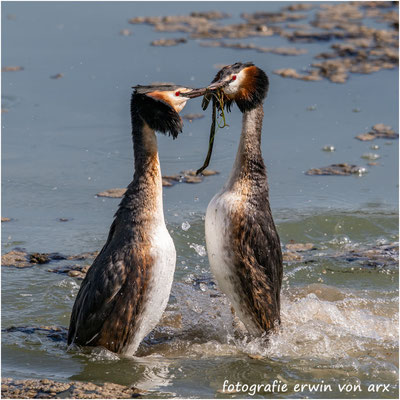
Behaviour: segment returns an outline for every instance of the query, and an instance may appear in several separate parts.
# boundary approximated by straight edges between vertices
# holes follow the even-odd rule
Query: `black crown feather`
[[[132,95],[131,102],[132,123],[133,121],[133,116],[136,115],[140,116],[147,124],[152,129],[161,133],[170,135],[174,139],[182,132],[183,126],[182,120],[177,112],[167,103],[159,99],[156,99],[147,95],[145,91],[141,91],[136,88]],[[152,91],[159,89],[152,86]],[[147,93],[151,91],[147,89]]]

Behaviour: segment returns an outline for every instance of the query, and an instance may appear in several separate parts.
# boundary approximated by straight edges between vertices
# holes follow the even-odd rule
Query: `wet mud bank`
[[[2,378],[1,394],[2,398],[13,399],[38,398],[47,398],[98,399],[105,399],[110,398],[123,399],[140,398],[142,397],[139,390],[121,385],[110,383],[96,384],[88,382],[80,382],[76,381],[66,382],[59,382],[47,379],[35,380],[16,380],[9,378]]]
[[[307,81],[316,81],[327,79],[334,83],[346,83],[351,74],[369,74],[384,69],[398,68],[399,55],[398,50],[398,2],[345,2],[333,4],[326,3],[318,6],[304,3],[282,7],[280,12],[269,12],[241,13],[242,23],[231,24],[225,22],[231,15],[214,11],[184,15],[149,17],[136,17],[129,20],[129,24],[151,24],[156,32],[173,32],[186,33],[186,37],[175,39],[160,39],[150,44],[160,46],[168,46],[177,45],[195,39],[210,39],[199,43],[202,46],[252,50],[259,52],[293,56],[306,54],[308,50],[297,46],[303,43],[323,42],[325,43],[334,42],[327,51],[315,55],[315,60],[322,60],[311,64],[306,73],[301,73],[291,68],[278,69],[273,72],[285,78],[292,78]],[[250,43],[235,43],[219,41],[215,39],[245,39],[253,37],[270,37],[279,36],[291,43],[295,43],[297,47],[265,47]],[[386,25],[385,29],[371,27],[371,21],[376,24]]]

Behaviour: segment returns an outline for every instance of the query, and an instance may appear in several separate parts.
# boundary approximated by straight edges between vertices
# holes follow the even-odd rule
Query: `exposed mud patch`
[[[135,388],[112,383],[104,383],[99,385],[88,382],[80,382],[76,381],[66,382],[59,382],[47,379],[35,380],[16,380],[9,378],[2,378],[2,385],[1,390],[2,398],[78,398],[85,398],[89,399],[104,398],[141,398],[140,391]]]
[[[317,168],[313,168],[307,171],[306,170],[306,175],[332,175],[343,176],[356,175],[360,176],[364,175],[368,170],[364,167],[355,165],[351,165],[346,163],[341,163],[339,164],[333,164],[329,166],[325,167]]]

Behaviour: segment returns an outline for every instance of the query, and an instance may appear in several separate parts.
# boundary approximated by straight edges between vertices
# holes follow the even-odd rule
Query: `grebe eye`
[[[231,78],[232,81],[235,81],[237,77],[236,75],[233,75]]]
[[[175,96],[179,96],[180,94],[180,92],[178,90],[175,94]]]

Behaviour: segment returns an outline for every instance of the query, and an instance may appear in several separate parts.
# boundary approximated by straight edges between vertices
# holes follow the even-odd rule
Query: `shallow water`
[[[2,375],[7,377],[110,382],[133,385],[149,391],[146,397],[227,397],[221,391],[225,380],[244,384],[271,383],[274,379],[288,385],[289,391],[272,394],[277,397],[356,397],[395,398],[398,394],[398,274],[396,254],[385,258],[353,257],[354,253],[383,248],[398,240],[398,141],[359,142],[353,138],[381,121],[398,131],[398,70],[387,70],[368,75],[352,75],[345,85],[284,79],[271,73],[275,69],[289,67],[300,69],[312,62],[312,56],[326,49],[330,43],[297,44],[309,51],[307,55],[288,57],[245,50],[200,47],[195,39],[176,47],[150,47],[149,42],[158,38],[185,36],[175,33],[156,33],[148,25],[129,25],[126,19],[141,15],[172,15],[213,8],[232,12],[234,22],[242,11],[278,10],[282,3],[164,3],[2,3],[2,65],[22,65],[23,71],[2,73],[2,107],[9,111],[2,114],[2,215],[13,219],[2,225],[2,252],[18,247],[32,251],[71,254],[100,249],[104,242],[119,200],[96,197],[98,192],[115,187],[125,187],[132,177],[132,156],[129,109],[130,85],[155,81],[171,81],[199,87],[210,81],[217,71],[212,65],[249,59],[266,70],[270,78],[270,90],[265,106],[263,152],[269,174],[271,205],[282,243],[313,243],[313,249],[303,254],[303,260],[286,262],[282,295],[282,326],[267,342],[238,334],[228,302],[213,283],[204,246],[204,215],[207,204],[229,175],[238,141],[240,116],[236,109],[228,117],[229,127],[218,132],[211,167],[221,172],[197,185],[179,184],[164,191],[165,216],[178,253],[175,281],[165,320],[143,343],[136,358],[124,358],[100,349],[66,352],[65,341],[49,337],[47,330],[8,330],[2,332]],[[26,269],[2,268],[2,327],[68,326],[69,314],[81,281],[47,270],[72,262],[63,261]],[[207,149],[210,115],[185,125],[184,132],[176,141],[159,135],[160,158],[164,175],[201,166]],[[369,167],[366,176],[334,177],[305,176],[305,170],[341,161],[364,166],[368,162],[360,157],[369,151],[380,154],[379,166]],[[234,40],[268,46],[289,45],[281,37]],[[295,384],[317,384],[323,382],[333,387],[325,392],[294,391]],[[338,384],[361,384],[362,392],[339,393]],[[368,392],[369,384],[391,384],[389,393]],[[188,103],[182,114],[200,112],[200,99]],[[328,143],[337,148],[332,154],[320,150]],[[119,36],[120,29],[132,29],[133,36]],[[49,79],[57,73],[64,73],[63,79]],[[378,144],[381,148],[371,151],[371,144]],[[269,393],[260,392],[253,397],[264,397]],[[249,392],[233,395],[248,398]]]

